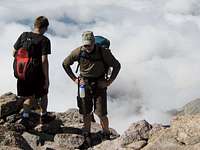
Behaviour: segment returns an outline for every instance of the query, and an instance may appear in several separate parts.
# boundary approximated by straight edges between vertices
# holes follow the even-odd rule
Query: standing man
[[[66,57],[63,63],[63,67],[70,78],[78,85],[85,85],[85,97],[80,99],[80,92],[77,97],[79,110],[80,114],[83,114],[84,128],[84,136],[90,136],[90,132],[92,116],[93,109],[94,107],[94,112],[100,119],[100,123],[102,127],[104,134],[109,138],[110,134],[109,127],[109,123],[107,115],[107,88],[115,79],[119,72],[121,66],[117,59],[112,55],[111,51],[95,44],[95,38],[92,31],[87,31],[82,34],[82,46],[79,47],[72,51],[70,55]],[[76,77],[72,70],[70,66],[78,60],[80,67],[80,76]],[[112,73],[109,79],[105,79],[106,69],[108,67],[112,67],[113,69]]]
[[[31,32],[23,32],[19,37],[14,45],[14,49],[13,56],[17,55],[18,50],[21,49],[27,49],[28,53],[28,56],[32,59],[29,65],[29,72],[28,77],[27,75],[25,79],[22,79],[18,78],[17,83],[17,95],[23,97],[25,100],[23,106],[23,110],[21,122],[22,123],[26,126],[28,122],[29,118],[29,114],[30,110],[33,106],[38,104],[38,100],[39,100],[42,118],[45,118],[47,114],[47,106],[48,100],[47,96],[49,87],[49,70],[48,55],[51,54],[51,46],[50,41],[47,37],[43,35],[47,30],[49,25],[49,22],[47,18],[43,16],[40,16],[35,19],[34,26],[34,30]]]

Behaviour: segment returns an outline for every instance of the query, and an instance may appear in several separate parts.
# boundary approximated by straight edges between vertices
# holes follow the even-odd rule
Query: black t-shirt
[[[51,54],[51,49],[50,40],[46,37],[44,35],[38,34],[31,32],[23,32],[19,37],[14,45],[14,48],[17,50],[21,49],[19,48],[23,48],[27,49],[29,56],[33,58],[32,61],[32,63],[28,66],[35,68],[33,69],[29,69],[31,70],[30,77],[29,77],[31,82],[34,81],[34,82],[39,80],[43,80],[44,79],[44,75],[42,69],[42,55],[46,55]],[[28,44],[26,43],[30,42],[31,40],[31,43],[28,49],[27,48],[29,46],[27,46]],[[29,80],[28,78],[27,80]]]
[[[50,41],[46,36],[39,34],[38,34],[31,32],[23,32],[19,37],[14,45],[14,47],[17,51],[20,48],[26,48],[25,41],[30,39],[33,47],[33,51],[32,49],[29,53],[29,56],[33,57],[31,58],[41,59],[42,57],[42,55],[46,55],[51,54],[51,46]]]

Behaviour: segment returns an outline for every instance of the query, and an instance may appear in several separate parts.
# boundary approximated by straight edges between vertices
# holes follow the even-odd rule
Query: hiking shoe
[[[120,135],[111,131],[107,132],[103,131],[102,132],[103,139],[108,140],[113,140],[119,137]]]
[[[87,150],[90,146],[87,141],[84,141],[83,144],[81,144],[80,146],[76,147],[81,150]]]
[[[45,113],[45,114],[41,116],[41,124],[42,124],[48,123],[52,121],[57,117],[55,115],[51,115],[47,113]]]
[[[92,144],[91,140],[92,142],[91,137],[91,133],[87,131],[82,131],[82,135],[84,136],[84,141],[81,145],[76,148],[82,150],[86,150],[93,145]]]
[[[103,139],[107,140],[111,140],[110,135],[111,135],[110,131],[108,132],[102,131],[102,135]]]
[[[30,128],[29,127],[29,118],[25,118],[23,117],[16,123],[23,125],[25,128],[26,129]]]
[[[86,146],[87,144],[90,148],[92,146],[92,142],[91,133],[86,131],[85,130],[82,134],[84,137],[84,143],[82,143]]]

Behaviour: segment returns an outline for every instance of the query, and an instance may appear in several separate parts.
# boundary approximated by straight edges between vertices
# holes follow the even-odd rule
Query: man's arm
[[[74,73],[73,72],[71,68],[71,65],[76,61],[78,61],[78,59],[80,51],[80,47],[76,49],[71,52],[70,55],[67,56],[64,60],[62,64],[63,67],[68,76],[76,83],[78,84],[78,79]]]
[[[48,55],[42,55],[42,67],[45,78],[45,83],[44,88],[47,89],[48,89],[49,85],[49,68]]]
[[[104,61],[108,66],[113,68],[111,75],[112,76],[108,77],[110,78],[104,81],[99,81],[98,85],[100,88],[104,88],[110,86],[117,76],[121,68],[121,64],[119,62],[112,54],[110,50],[106,50],[102,52],[105,52],[103,53],[102,53],[103,59],[104,57]]]
[[[77,77],[75,75],[72,70],[70,66],[66,66],[64,62],[63,63],[63,67],[68,76],[75,82],[76,82]]]
[[[105,52],[103,57],[105,58],[105,63],[107,63],[109,67],[112,67],[113,68],[112,73],[110,77],[107,82],[107,85],[109,85],[114,81],[118,74],[121,68],[121,64],[119,62],[113,55],[110,50],[106,50],[103,52]]]
[[[112,73],[108,81],[108,85],[109,85],[114,81],[118,74],[121,68],[121,65],[118,60],[116,60],[112,67],[113,67]]]

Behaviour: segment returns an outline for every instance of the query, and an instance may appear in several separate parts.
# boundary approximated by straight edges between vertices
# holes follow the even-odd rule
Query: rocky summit
[[[29,129],[25,127],[19,122],[20,118],[20,110],[22,109],[23,99],[18,98],[14,93],[6,93],[0,97],[0,150],[22,150],[20,149],[28,150],[72,150],[77,149],[100,150],[176,150],[200,150],[200,116],[198,108],[200,103],[196,100],[184,106],[178,114],[172,118],[170,125],[155,124],[151,124],[144,120],[143,120],[130,124],[129,128],[119,135],[114,129],[110,128],[112,135],[110,140],[105,139],[101,131],[101,127],[97,122],[92,122],[91,129],[92,133],[91,137],[92,141],[90,146],[83,146],[85,140],[82,134],[83,120],[77,109],[70,109],[65,112],[61,113],[50,112],[48,113],[51,118],[40,130],[36,130],[40,119],[40,117],[36,110],[32,112],[30,121],[33,122]]]

